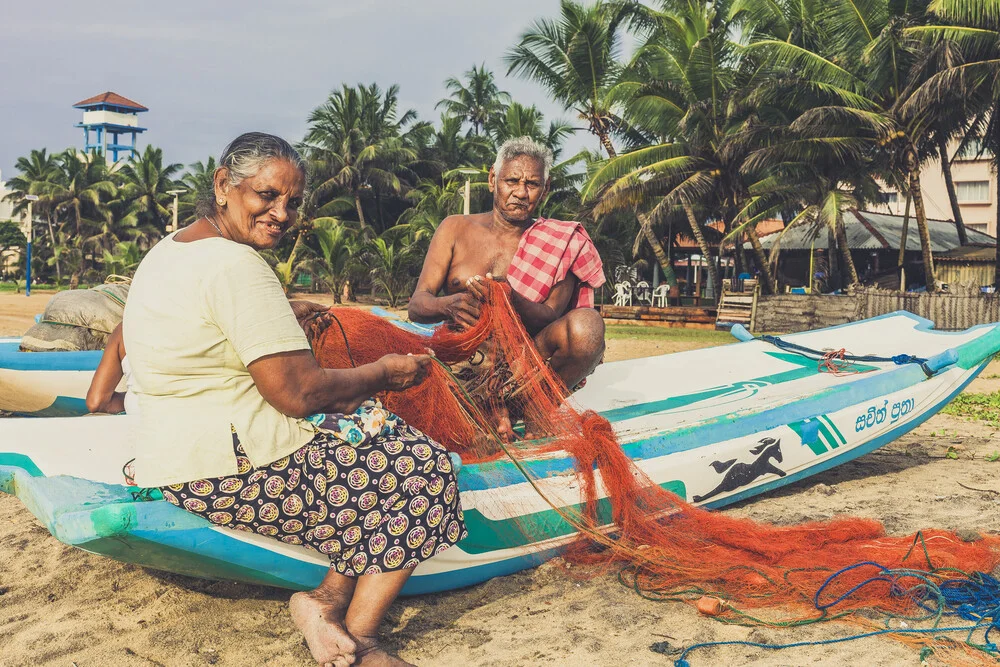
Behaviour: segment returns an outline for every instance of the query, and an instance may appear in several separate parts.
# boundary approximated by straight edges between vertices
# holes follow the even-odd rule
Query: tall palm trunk
[[[901,268],[904,266],[909,224],[912,199],[909,192],[907,191],[901,234],[900,246],[897,264],[897,268]],[[902,285],[903,290],[905,291],[905,285]]]
[[[947,140],[943,133],[936,133],[937,145],[941,162],[942,172],[944,176],[948,195],[952,210],[960,245],[964,246],[968,243],[967,234],[960,207],[958,202],[949,158],[947,148]]]
[[[598,136],[601,144],[604,148],[608,154],[609,158],[614,158],[618,156],[615,150],[608,134],[604,132],[600,132]]]
[[[82,240],[83,236],[82,231],[82,219],[81,208],[79,198],[75,198],[73,203],[73,207],[75,219],[76,232],[77,236],[75,241],[81,252],[79,273],[74,275],[78,284],[80,278],[87,272],[88,265],[85,251],[83,249]],[[73,285],[73,289],[77,288]]]
[[[927,220],[922,197],[919,170],[919,164],[909,171],[910,190],[913,200],[916,219],[921,240],[921,246],[927,293],[933,293],[936,289],[936,279]]]
[[[363,230],[366,227],[367,223],[365,219],[362,204],[361,199],[359,194],[355,193],[354,197],[356,208],[359,218],[360,225]]]
[[[761,276],[761,282],[766,293],[771,294],[776,293],[776,289],[767,259],[762,245],[756,232],[755,224],[748,224],[745,228],[747,236],[751,244],[756,262],[760,270]]]
[[[996,243],[995,262],[994,288],[1000,292],[1000,240]],[[1000,141],[1000,123],[994,121],[990,123],[995,148],[996,142]],[[992,118],[996,119],[1000,113],[1000,101],[995,101],[991,110]],[[1000,206],[997,206],[996,220],[995,235],[1000,235]],[[1000,167],[1000,153],[994,152],[994,174]]]
[[[697,220],[692,207],[690,203],[685,199],[682,204],[693,234],[702,255],[706,260],[710,277],[716,298],[721,294],[721,283],[717,265],[712,261],[709,248],[700,225]]]
[[[842,214],[838,213],[834,225],[837,244],[840,249],[847,270],[849,281],[849,285],[855,285],[860,282],[858,276],[849,245],[843,222]]]
[[[652,228],[652,220],[648,215],[637,213],[642,233],[645,239],[650,246],[659,264],[665,275],[669,275],[673,272],[670,266],[669,258],[667,254]]]

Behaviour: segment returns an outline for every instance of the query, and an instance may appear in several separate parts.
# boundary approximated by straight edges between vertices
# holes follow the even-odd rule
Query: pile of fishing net
[[[465,464],[509,457],[527,482],[545,497],[546,493],[527,462],[562,451],[574,459],[580,497],[570,501],[547,496],[546,501],[581,534],[563,553],[568,562],[618,567],[620,580],[648,598],[691,602],[705,613],[738,622],[749,619],[762,624],[788,625],[788,621],[767,621],[738,610],[771,607],[766,615],[812,621],[867,608],[894,615],[921,614],[936,603],[923,581],[938,585],[969,571],[991,572],[1000,561],[1000,537],[987,535],[968,542],[950,531],[926,530],[915,536],[888,536],[879,521],[850,518],[780,527],[699,509],[654,483],[623,453],[609,422],[594,412],[576,412],[566,400],[567,388],[539,355],[512,308],[506,284],[493,282],[477,326],[461,331],[441,326],[431,338],[408,332],[363,310],[334,309],[314,319],[309,337],[322,367],[346,367],[372,362],[387,352],[423,354],[429,347],[437,357],[429,378],[416,388],[382,397],[387,407],[461,456]],[[522,419],[530,436],[507,443],[496,427],[509,414]],[[492,466],[479,465],[476,474],[488,479]],[[460,367],[463,375],[472,367],[474,380],[455,378]]]

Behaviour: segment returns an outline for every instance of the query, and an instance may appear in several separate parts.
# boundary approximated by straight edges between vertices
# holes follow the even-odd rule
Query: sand
[[[88,554],[57,542],[15,498],[0,493],[0,665],[310,665],[310,656],[287,613],[288,591],[224,582],[213,582],[162,573]],[[755,629],[724,625],[701,616],[686,604],[649,602],[620,586],[610,574],[579,580],[555,561],[538,568],[452,593],[401,599],[393,605],[386,622],[387,644],[404,658],[421,665],[575,665],[582,664],[673,665],[673,658],[649,650],[656,641],[679,647],[702,641],[735,640],[776,643],[832,638],[856,632],[855,627],[833,623],[794,630]],[[844,514],[880,519],[891,533],[903,534],[929,527],[983,531],[1000,531],[1000,463],[988,463],[984,457],[1000,449],[1000,435],[983,425],[940,414],[904,438],[879,451],[726,511],[734,515],[783,524]],[[778,651],[733,647],[696,652],[689,659],[692,665],[744,664],[748,665],[919,664],[918,652],[891,640],[875,638],[843,644]],[[0,335],[21,334],[48,297],[0,294]],[[691,348],[691,343],[611,340],[608,358],[626,358]],[[993,390],[997,379],[982,379],[972,389]],[[959,458],[944,457],[950,446]],[[983,376],[999,374],[992,366]]]

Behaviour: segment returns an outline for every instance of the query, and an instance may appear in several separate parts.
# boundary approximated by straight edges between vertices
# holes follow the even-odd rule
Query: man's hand
[[[470,292],[462,292],[441,298],[447,300],[443,310],[447,318],[463,327],[470,327],[475,325],[479,319],[480,311],[481,299]]]
[[[430,355],[410,355],[390,354],[382,357],[378,363],[382,365],[385,372],[386,382],[386,389],[393,391],[401,391],[420,384],[426,377],[430,369],[431,359]]]
[[[289,301],[293,313],[301,325],[304,326],[307,320],[316,314],[328,311],[329,307],[314,302],[299,300]]]

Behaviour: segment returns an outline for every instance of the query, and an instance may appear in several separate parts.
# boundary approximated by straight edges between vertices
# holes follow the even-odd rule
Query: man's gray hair
[[[225,149],[219,161],[219,168],[226,168],[228,173],[228,181],[231,186],[235,186],[260,172],[267,162],[276,159],[286,160],[296,167],[305,177],[306,171],[306,163],[297,150],[285,140],[277,136],[260,132],[248,132],[237,137]],[[210,189],[207,193],[200,193],[198,211],[199,215],[214,214],[218,212],[214,192]]]
[[[527,136],[523,136],[506,140],[498,150],[494,165],[494,171],[498,176],[503,165],[507,161],[518,157],[526,156],[534,159],[543,164],[544,179],[547,180],[554,161],[554,156],[552,151],[542,144]]]

